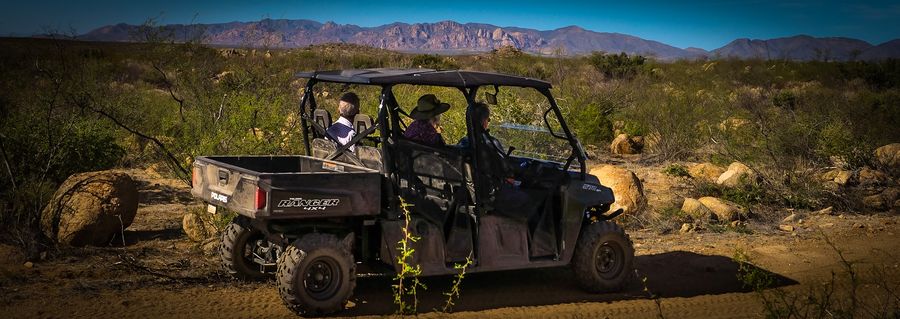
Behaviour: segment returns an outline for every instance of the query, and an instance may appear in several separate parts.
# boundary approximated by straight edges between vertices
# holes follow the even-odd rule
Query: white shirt
[[[343,117],[339,117],[338,120],[327,129],[327,133],[336,138],[341,145],[346,145],[356,134],[353,128],[351,121]],[[355,152],[355,145],[349,148],[350,152]]]

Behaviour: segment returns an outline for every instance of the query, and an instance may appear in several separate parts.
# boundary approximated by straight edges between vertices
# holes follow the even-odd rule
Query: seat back
[[[353,122],[353,128],[356,133],[361,133],[373,126],[373,121],[371,117],[365,114],[358,114],[354,117]]]
[[[312,156],[319,158],[325,158],[337,150],[336,145],[334,142],[321,138],[316,138],[311,140]]]
[[[319,124],[322,128],[327,129],[332,125],[332,120],[330,112],[327,109],[319,108],[313,111],[313,119],[315,123]]]
[[[381,149],[374,147],[369,146],[357,145],[356,148],[356,154],[365,167],[381,171],[384,171],[383,167],[382,154]]]

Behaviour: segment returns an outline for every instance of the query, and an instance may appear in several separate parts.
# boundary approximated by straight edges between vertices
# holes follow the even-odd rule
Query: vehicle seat
[[[314,138],[311,142],[312,154],[314,157],[321,158],[325,158],[337,150],[336,145],[334,142],[327,140],[323,138]]]
[[[355,132],[359,133],[363,132],[373,126],[373,121],[371,117],[365,114],[357,114],[354,118],[352,123],[354,127]]]
[[[332,124],[332,118],[330,113],[327,109],[319,108],[313,111],[313,119],[315,123],[319,124],[322,128],[327,130]]]
[[[383,171],[382,153],[380,149],[375,147],[360,145],[356,145],[356,154],[365,167],[381,171]]]

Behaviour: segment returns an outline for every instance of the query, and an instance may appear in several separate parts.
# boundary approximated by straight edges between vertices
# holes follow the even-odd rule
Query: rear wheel
[[[304,236],[288,247],[278,261],[278,267],[276,275],[278,290],[282,300],[289,309],[300,315],[315,316],[330,314],[342,310],[352,294],[356,284],[355,264],[352,256],[347,247],[334,235],[313,233]]]
[[[262,232],[247,226],[238,219],[234,219],[223,231],[220,252],[223,268],[231,275],[242,280],[260,280],[264,279],[273,272],[278,256],[282,250],[279,246],[271,243],[266,239]]]
[[[615,223],[603,221],[584,226],[574,253],[572,264],[577,281],[584,290],[591,292],[608,292],[621,290],[631,276],[633,270],[634,250],[628,235]]]

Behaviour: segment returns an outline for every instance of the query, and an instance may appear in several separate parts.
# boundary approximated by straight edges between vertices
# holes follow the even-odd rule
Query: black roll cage
[[[543,114],[544,123],[552,136],[567,140],[572,148],[572,152],[566,161],[563,170],[567,171],[575,159],[579,162],[580,170],[579,178],[583,181],[586,177],[586,156],[580,143],[571,132],[566,123],[559,108],[548,87],[486,84],[463,86],[431,84],[399,83],[388,84],[360,83],[355,81],[325,80],[315,78],[316,72],[303,74],[308,79],[299,107],[301,126],[301,132],[307,156],[312,156],[310,141],[310,130],[314,129],[318,134],[336,143],[337,150],[325,158],[333,160],[342,155],[354,164],[361,165],[361,160],[348,149],[370,134],[377,128],[380,136],[379,146],[381,150],[383,166],[382,175],[393,182],[386,189],[389,201],[389,210],[398,207],[398,198],[394,195],[399,193],[399,178],[395,179],[396,164],[392,159],[395,154],[391,148],[394,143],[391,136],[401,136],[400,126],[401,120],[400,115],[402,111],[392,91],[394,85],[401,84],[432,86],[455,87],[465,96],[467,103],[465,120],[471,149],[471,154],[480,154],[481,147],[486,147],[483,140],[475,137],[484,133],[480,123],[475,123],[474,114],[475,97],[480,87],[486,85],[492,86],[496,89],[501,86],[512,86],[535,89],[548,99],[550,106]],[[345,145],[338,144],[336,138],[327,133],[327,129],[315,122],[311,117],[317,106],[313,92],[314,86],[320,82],[380,86],[381,90],[378,112],[372,126],[359,133]],[[473,182],[476,196],[475,201],[478,206],[488,196],[486,187],[488,175],[483,173],[478,165],[480,161],[476,159],[471,161],[473,171],[472,176],[478,180]],[[557,119],[564,135],[560,135],[550,127],[547,117],[552,110]],[[383,125],[389,121],[391,125]]]

